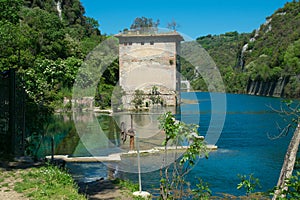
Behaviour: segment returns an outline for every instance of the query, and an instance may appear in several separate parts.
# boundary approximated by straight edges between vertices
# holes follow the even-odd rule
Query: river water
[[[212,111],[212,101],[210,93],[182,93],[183,104],[181,106],[181,111],[177,115],[178,118],[187,123],[196,123],[200,125],[199,131],[202,135],[206,135],[210,126],[218,126],[218,120],[216,125],[211,124],[212,115],[217,115],[218,119],[222,119],[219,124],[223,129],[217,142],[218,150],[210,153],[208,159],[201,158],[191,172],[187,175],[187,180],[193,185],[197,184],[197,179],[200,178],[209,184],[209,187],[214,195],[221,193],[229,193],[235,195],[240,195],[245,192],[236,189],[237,185],[240,181],[238,174],[245,175],[253,174],[253,176],[259,179],[261,187],[256,191],[266,191],[273,188],[276,184],[280,171],[289,141],[291,137],[293,130],[286,136],[275,140],[269,137],[280,134],[280,127],[283,128],[292,120],[287,116],[281,115],[273,109],[279,110],[282,103],[280,98],[262,97],[245,95],[227,94],[221,95],[220,99],[226,97],[225,113],[214,113],[216,109]],[[85,156],[96,155],[89,150],[94,150],[97,143],[93,144],[91,148],[87,147],[87,142],[82,142],[73,126],[65,131],[56,131],[55,138],[57,142],[56,147],[56,154],[72,154],[76,156]],[[76,180],[83,181],[90,181],[107,176],[106,164],[98,163],[76,163],[67,165]],[[159,168],[150,168],[162,164],[159,156],[151,161],[142,160],[142,180],[143,190],[153,191],[159,187]],[[108,125],[114,123],[118,124],[122,121],[128,121],[128,113],[126,119],[122,115],[112,118],[106,115],[98,116],[99,121],[104,130],[115,130]],[[117,169],[116,173],[121,174],[123,178],[128,178],[137,183],[137,174],[123,167],[129,163],[125,163],[124,166],[115,164],[114,165]],[[109,148],[109,152],[116,152],[129,149],[119,148],[120,142],[116,136],[108,136],[111,143],[104,148]],[[136,124],[146,129],[157,125],[154,118],[140,117]],[[142,145],[147,142],[153,146],[160,144],[161,140],[155,140],[156,135],[152,129],[152,139],[146,139],[140,143]],[[45,141],[44,146],[41,150],[45,154],[49,145]],[[136,163],[132,163],[132,168],[136,167]],[[218,131],[218,128],[213,127],[212,130]],[[149,166],[148,171],[143,169]],[[113,143],[111,138],[116,138]],[[134,159],[129,162],[137,162]],[[216,95],[214,98],[220,98]]]

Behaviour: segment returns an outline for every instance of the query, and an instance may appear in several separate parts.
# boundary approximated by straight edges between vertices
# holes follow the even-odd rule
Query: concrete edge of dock
[[[101,156],[81,157],[74,157],[67,155],[54,155],[53,158],[55,160],[62,160],[66,162],[117,162],[121,161],[121,157],[124,156],[132,156],[137,154],[136,150],[133,151],[123,152],[111,154],[107,156]],[[165,150],[165,147],[154,147],[154,148],[147,150],[139,150],[140,154],[152,154],[159,153]],[[169,146],[168,145],[167,150],[185,150],[190,146]],[[207,149],[210,151],[215,151],[219,148],[215,145],[207,145]],[[51,160],[52,156],[50,155],[45,157],[47,158],[45,159]]]

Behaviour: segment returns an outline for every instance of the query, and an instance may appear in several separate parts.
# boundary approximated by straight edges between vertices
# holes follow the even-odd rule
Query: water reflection
[[[139,146],[141,150],[148,150],[162,145],[162,142],[165,137],[163,133],[159,128],[158,118],[164,113],[168,111],[175,113],[175,108],[171,107],[167,108],[154,108],[147,112],[130,113],[126,112],[115,113],[111,115],[105,114],[96,114],[92,112],[79,112],[72,115],[64,113],[66,114],[55,115],[51,126],[56,127],[49,130],[48,134],[54,137],[55,145],[55,149],[54,153],[58,155],[81,156],[107,156],[116,153],[126,153],[130,150],[129,145],[129,140],[128,138],[124,144],[120,138],[121,128],[121,123],[125,123],[125,129],[128,130],[131,128],[131,122],[136,134],[134,150],[137,150],[137,136],[139,139]],[[151,171],[156,170],[161,167],[161,163],[164,155],[157,153],[142,156],[142,171]],[[137,173],[137,166],[136,154],[134,155],[122,156],[122,160],[118,165],[118,169],[122,171],[132,172]],[[40,151],[40,155],[51,155],[51,142],[50,138],[45,137]],[[167,156],[171,162],[172,159],[175,155],[170,152]]]

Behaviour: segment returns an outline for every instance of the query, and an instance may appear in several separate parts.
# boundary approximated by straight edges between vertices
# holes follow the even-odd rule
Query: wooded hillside
[[[300,62],[300,1],[294,1],[286,4],[283,8],[278,9],[274,14],[266,18],[266,22],[250,34],[243,33],[231,32],[219,35],[209,35],[197,38],[197,40],[209,53],[216,63],[220,70],[226,85],[227,92],[238,93],[246,93],[258,95],[294,97],[300,97],[300,86],[299,82]],[[195,89],[203,89],[196,84],[200,80],[192,80]]]

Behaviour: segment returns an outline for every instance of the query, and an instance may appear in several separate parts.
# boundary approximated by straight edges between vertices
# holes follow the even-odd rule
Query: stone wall
[[[147,94],[151,94],[151,89],[153,86],[157,87],[161,97],[166,105],[172,106],[176,106],[176,95],[179,90],[180,82],[178,75],[179,67],[179,63],[177,63],[177,52],[179,51],[180,41],[184,39],[177,33],[171,33],[173,34],[143,35],[121,35],[117,36],[119,39],[119,63],[120,67],[119,71],[120,79],[120,84],[127,94],[123,99],[124,107],[129,109],[135,90],[142,90]]]

